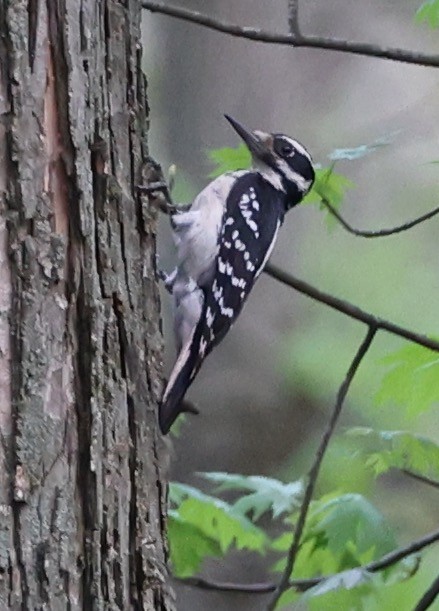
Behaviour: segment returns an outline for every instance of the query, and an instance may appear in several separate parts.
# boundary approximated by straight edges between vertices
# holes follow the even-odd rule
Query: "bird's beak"
[[[254,157],[272,167],[275,161],[274,156],[267,143],[272,139],[268,134],[263,134],[262,132],[258,132],[261,136],[261,137],[257,137],[256,135],[248,130],[240,123],[228,115],[224,115],[225,117],[242,139]],[[263,139],[262,136],[267,136]]]

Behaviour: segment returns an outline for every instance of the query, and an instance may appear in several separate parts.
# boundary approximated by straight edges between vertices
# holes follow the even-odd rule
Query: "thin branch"
[[[439,575],[434,581],[430,587],[425,593],[414,609],[414,611],[424,611],[430,607],[439,595]]]
[[[365,568],[371,572],[376,572],[387,568],[413,554],[434,543],[439,541],[439,530],[436,530],[419,539],[412,542],[406,546],[398,549],[387,554],[380,559],[369,563]]]
[[[237,37],[267,43],[297,47],[325,49],[358,55],[385,59],[429,67],[439,67],[439,55],[429,54],[404,49],[385,47],[368,43],[361,43],[338,39],[298,34],[280,34],[259,29],[227,23],[197,12],[174,6],[170,6],[147,0],[143,0],[142,7],[147,10],[163,14],[203,26],[213,30],[221,32]]]
[[[291,35],[300,38],[301,36],[299,25],[299,0],[288,0],[288,15],[289,31]]]
[[[328,306],[354,319],[362,322],[369,326],[372,326],[408,340],[437,352],[439,352],[439,342],[424,335],[416,333],[398,325],[369,313],[350,303],[326,293],[286,272],[278,268],[272,264],[267,264],[264,271],[271,277],[319,302],[323,303]]]
[[[439,214],[439,206],[419,217],[413,220],[392,228],[372,231],[363,230],[359,230],[352,227],[340,214],[327,200],[322,199],[321,202],[337,220],[348,232],[356,236],[371,238],[384,237],[403,232]]]
[[[305,523],[316,484],[322,462],[330,440],[333,434],[341,412],[345,398],[355,375],[361,362],[369,348],[376,334],[377,328],[374,326],[370,326],[364,339],[357,351],[348,370],[344,380],[339,389],[333,411],[326,430],[323,435],[317,451],[316,457],[308,475],[308,480],[295,529],[292,543],[287,555],[287,560],[285,569],[272,599],[267,606],[267,611],[273,611],[276,607],[279,600],[283,594],[289,587],[290,577],[292,573],[300,546]]]
[[[221,591],[252,594],[264,594],[274,592],[277,586],[274,582],[267,582],[248,584],[242,583],[220,582],[199,577],[191,577],[189,578],[178,578],[179,582],[190,587],[194,587],[206,590]],[[405,546],[391,552],[379,559],[371,562],[359,568],[365,571],[372,572],[377,572],[386,569],[409,556],[431,545],[439,540],[439,529]],[[320,584],[326,580],[334,578],[338,574],[333,574],[325,576],[305,579],[289,580],[289,587],[294,589],[299,592],[303,592],[315,586]]]
[[[419,474],[407,469],[401,469],[402,473],[403,473],[411,478],[421,482],[435,488],[439,489],[439,481]]]
[[[236,593],[253,594],[267,594],[275,591],[277,585],[273,582],[249,583],[221,582],[200,577],[186,577],[184,578],[177,578],[178,582],[190,587],[211,591],[220,591]],[[302,582],[307,582],[308,580],[299,580],[296,582],[291,582],[293,588],[297,585],[302,586]],[[312,585],[316,585],[314,582]]]

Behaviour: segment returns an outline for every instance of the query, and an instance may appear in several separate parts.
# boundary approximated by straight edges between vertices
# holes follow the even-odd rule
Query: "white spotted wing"
[[[201,319],[199,331],[199,356],[201,361],[225,335],[241,311],[244,303],[270,255],[275,242],[278,230],[284,216],[284,210],[282,194],[275,190],[256,173],[246,173],[235,184],[228,197],[219,238],[219,250],[216,262],[216,268],[210,280],[202,288],[205,295],[204,308],[205,312]]]

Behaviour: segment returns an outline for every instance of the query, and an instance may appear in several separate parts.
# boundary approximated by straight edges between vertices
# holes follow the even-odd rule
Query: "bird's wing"
[[[213,270],[205,284],[201,286],[204,296],[200,319],[186,344],[182,349],[172,372],[165,392],[160,410],[160,424],[162,432],[166,434],[181,410],[181,401],[200,368],[202,363],[213,347],[221,341],[241,311],[245,301],[272,251],[283,216],[282,197],[262,180],[255,180],[255,175],[250,173],[241,177],[234,185],[227,199],[227,204],[222,221],[219,239],[219,247]],[[277,211],[273,215],[273,206]]]
[[[215,272],[209,284],[205,287],[204,316],[200,317],[206,324],[200,324],[200,356],[201,360],[220,342],[240,313],[245,302],[272,251],[283,216],[283,212],[281,195],[266,185],[264,181],[255,181],[254,175],[249,174],[236,183],[229,196],[226,210],[223,219]]]

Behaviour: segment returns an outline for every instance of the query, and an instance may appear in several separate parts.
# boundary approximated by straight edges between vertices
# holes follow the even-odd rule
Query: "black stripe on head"
[[[302,194],[308,191],[314,180],[315,176],[311,158],[307,150],[297,141],[282,134],[273,134],[273,150],[277,158],[277,169],[283,176],[286,182],[294,183]]]

